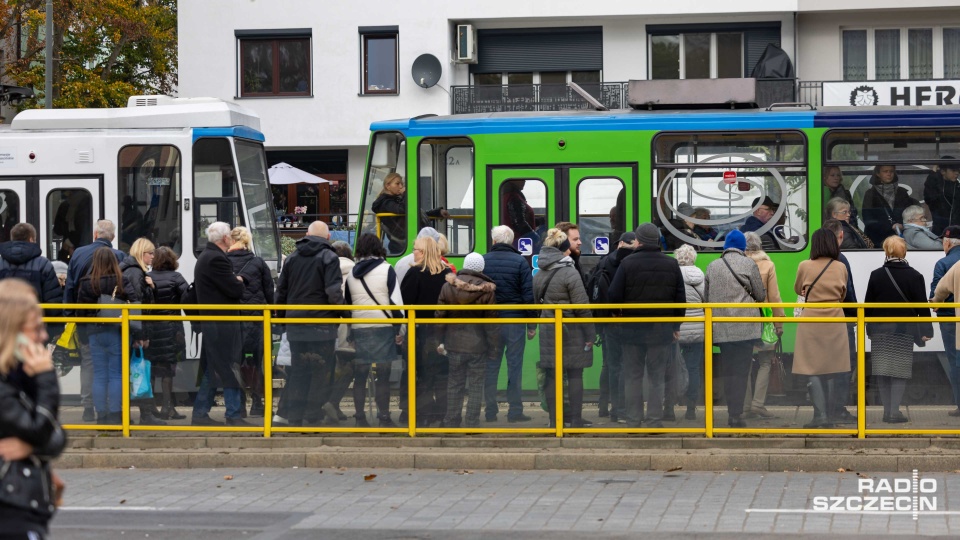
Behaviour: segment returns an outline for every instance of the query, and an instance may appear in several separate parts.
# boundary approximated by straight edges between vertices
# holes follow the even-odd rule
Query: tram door
[[[576,223],[581,236],[581,265],[586,272],[599,257],[614,249],[622,232],[635,228],[636,210],[632,201],[636,200],[636,168],[628,165],[602,166],[562,165],[548,168],[493,168],[491,172],[490,211],[490,226],[509,225],[515,234],[514,246],[524,255],[531,256],[538,254],[548,229],[558,222],[567,221]]]
[[[10,230],[19,222],[29,222],[37,229],[37,241],[47,259],[68,262],[74,249],[92,242],[94,223],[102,217],[101,198],[101,177],[83,178],[59,178],[22,178],[0,179],[0,239],[0,243],[10,240]]]

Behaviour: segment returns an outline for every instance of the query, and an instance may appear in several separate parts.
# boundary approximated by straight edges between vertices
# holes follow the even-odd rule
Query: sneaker
[[[833,428],[835,425],[826,420],[818,420],[815,418],[809,423],[803,425],[804,429],[818,429]]]
[[[767,419],[777,418],[777,416],[770,412],[765,408],[753,408],[750,413],[757,417]]]
[[[245,418],[239,417],[241,418],[226,418],[226,426],[255,426],[255,424],[251,423],[244,419]]]
[[[333,405],[334,408],[336,412],[338,420],[343,421],[347,420],[348,419],[347,415],[345,415],[339,407],[338,405]]]
[[[396,423],[394,423],[389,414],[385,414],[387,415],[382,415],[378,416],[379,423],[379,427],[388,428],[396,428],[398,427]]]
[[[272,423],[276,425],[289,425],[289,421],[285,418],[275,414],[272,419]]]
[[[96,420],[96,416],[94,408],[90,407],[85,407],[83,413],[82,417],[82,421],[87,422],[92,422]]]
[[[141,415],[139,423],[141,425],[147,425],[162,426],[167,425],[167,422],[160,419],[152,414],[147,413]]]
[[[193,417],[190,424],[197,426],[223,426],[225,423],[214,420],[208,416],[204,416],[200,417]]]
[[[340,420],[336,410],[333,404],[327,402],[322,406],[322,410],[325,416],[323,420],[325,424],[330,425],[339,425]]]
[[[830,422],[843,424],[856,423],[858,418],[845,409],[841,409],[841,411],[836,417],[830,418]]]
[[[747,426],[746,422],[741,417],[737,416],[731,416],[728,420],[728,426],[734,428],[746,428]]]
[[[510,423],[525,422],[531,421],[533,419],[531,417],[523,414],[513,417],[508,417],[508,422]]]

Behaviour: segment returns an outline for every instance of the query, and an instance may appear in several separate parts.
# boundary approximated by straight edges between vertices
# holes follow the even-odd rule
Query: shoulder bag
[[[798,295],[797,299],[797,303],[805,303],[807,298],[815,285],[826,271],[834,261],[832,258],[825,266],[807,289],[806,295]],[[802,315],[804,307],[800,306],[794,308],[794,318],[799,317]]]
[[[918,322],[911,323],[903,323],[907,324],[908,332],[913,336],[914,344],[919,347],[925,347],[926,342],[922,340],[922,335]],[[890,280],[903,301],[909,303],[909,301],[901,289],[888,268],[884,266],[884,269]]]
[[[116,285],[111,295],[101,293],[97,303],[101,305],[121,305],[130,304],[130,302],[116,297],[119,287]],[[97,317],[110,318],[122,318],[122,310],[118,309],[100,308],[97,313]],[[132,333],[138,333],[143,331],[142,321],[134,320],[129,320],[129,331]],[[128,314],[135,315],[141,315],[140,309],[130,309]]]
[[[774,344],[779,341],[779,337],[776,333],[774,324],[771,322],[762,322],[761,339],[764,343],[770,344]],[[721,254],[721,259],[729,269],[731,273],[744,290],[751,298],[755,298],[747,284],[743,282],[726,259]],[[768,318],[773,316],[772,309],[767,307],[758,308],[762,317]]]

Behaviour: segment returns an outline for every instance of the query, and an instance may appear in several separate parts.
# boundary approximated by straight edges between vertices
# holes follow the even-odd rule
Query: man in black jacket
[[[123,261],[126,256],[124,252],[113,248],[112,243],[115,237],[115,224],[109,220],[98,220],[93,232],[95,240],[90,244],[76,248],[70,258],[65,286],[63,292],[63,302],[67,304],[75,304],[80,280],[89,273],[94,252],[101,247],[109,247],[117,257],[118,263]],[[86,342],[85,335],[85,325],[77,325],[78,334],[81,342],[80,350],[81,354],[81,404],[84,408],[82,420],[87,422],[95,420],[95,415],[92,398],[93,376],[93,362],[89,346]],[[72,309],[64,308],[64,315],[70,316],[74,314]]]
[[[333,388],[333,378],[336,365],[335,346],[338,324],[289,324],[286,329],[291,351],[291,365],[287,386],[285,390],[289,424],[293,426],[302,426],[305,419],[309,422],[319,419],[321,409],[329,401]],[[342,277],[338,256],[329,241],[330,233],[326,223],[315,220],[309,227],[305,237],[297,241],[295,252],[287,257],[280,276],[277,291],[277,305],[342,305],[344,301],[342,290]],[[279,318],[335,318],[350,315],[344,311],[290,309],[280,313]],[[336,410],[330,405],[323,409],[330,421],[337,421]]]
[[[600,378],[599,417],[609,416],[612,423],[625,422],[622,370],[622,351],[619,324],[605,323],[597,326],[602,342],[602,366]],[[609,303],[609,285],[613,280],[621,263],[627,256],[632,255],[639,245],[635,232],[625,232],[620,236],[616,249],[597,262],[603,275],[598,276],[597,284],[588,287],[587,293],[593,303]],[[617,313],[606,310],[594,310],[595,317],[616,317]]]
[[[680,322],[623,324],[620,338],[622,345],[622,374],[627,425],[639,428],[643,414],[642,386],[645,368],[651,380],[647,412],[648,428],[662,428],[665,370],[674,351],[674,343],[679,337]],[[661,303],[686,304],[686,297],[683,277],[677,260],[660,252],[660,230],[650,222],[637,227],[636,234],[640,245],[635,253],[623,259],[608,290],[610,303]],[[682,306],[677,308],[624,310],[625,317],[684,317],[685,310]]]
[[[252,425],[241,417],[242,400],[241,383],[237,375],[242,357],[242,323],[237,321],[221,321],[215,322],[203,321],[202,357],[206,367],[192,415],[192,425],[220,425],[218,421],[211,419],[208,414],[212,405],[210,398],[214,388],[223,387],[226,410],[225,419],[227,425],[238,426]],[[240,304],[245,287],[243,278],[234,274],[231,263],[225,252],[231,245],[230,226],[223,222],[215,222],[206,228],[207,244],[199,256],[194,271],[194,281],[198,304]],[[241,311],[237,310],[204,311],[202,315],[239,316]]]
[[[11,277],[21,278],[31,284],[36,291],[40,303],[63,303],[63,292],[52,264],[46,257],[42,256],[42,250],[36,243],[36,229],[28,223],[19,223],[13,227],[10,234],[11,240],[0,245],[0,279]],[[59,309],[55,315],[49,309],[44,315],[51,316],[59,316]]]
[[[525,338],[532,339],[536,334],[536,323],[526,325],[520,324],[500,325],[500,345],[496,358],[489,358],[486,365],[484,392],[486,408],[485,417],[488,422],[496,421],[498,412],[497,387],[502,359],[506,355],[508,378],[507,382],[508,422],[530,422],[531,417],[523,413],[522,394],[522,374]],[[507,225],[500,225],[490,230],[493,244],[488,253],[483,256],[485,267],[484,273],[496,283],[496,304],[533,304],[532,279],[531,268],[524,257],[513,247],[514,231]],[[499,312],[500,317],[515,318],[537,318],[537,311],[519,310],[504,310]]]

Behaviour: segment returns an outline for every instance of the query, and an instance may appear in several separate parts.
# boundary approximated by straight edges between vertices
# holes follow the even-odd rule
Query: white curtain
[[[909,79],[913,80],[928,79],[933,78],[933,34],[932,29],[908,29],[908,38]]]
[[[866,30],[846,30],[842,32],[843,44],[843,80],[848,81],[863,81],[867,80],[867,35]]]
[[[900,31],[896,29],[875,30],[875,80],[896,80],[901,78],[900,71]]]
[[[960,78],[960,28],[943,28],[943,35],[944,59],[944,78]]]

